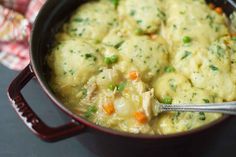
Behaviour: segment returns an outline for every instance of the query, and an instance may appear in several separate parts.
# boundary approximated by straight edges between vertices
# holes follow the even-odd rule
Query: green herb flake
[[[213,71],[219,71],[218,67],[214,66],[215,65],[210,65],[209,68]]]
[[[188,56],[192,54],[190,51],[185,51],[183,56],[181,57],[181,61],[182,60],[188,57]]]
[[[83,97],[86,97],[87,95],[87,89],[86,88],[82,88],[81,90]]]
[[[168,73],[175,72],[177,70],[173,67],[171,66],[167,66],[164,68],[164,72]]]
[[[130,15],[130,16],[134,16],[136,14],[135,10],[131,10]]]
[[[177,113],[176,111],[172,120],[178,120],[178,119],[181,114],[181,112],[177,111]]]
[[[203,120],[202,121],[206,120],[206,117],[204,112],[199,112],[199,120]]]
[[[165,97],[161,99],[161,103],[166,104],[172,104],[173,99],[169,96],[165,96]]]
[[[162,18],[160,19],[165,20],[166,14],[158,8],[157,9],[157,13],[158,11],[157,16],[157,17]]]
[[[169,86],[172,90],[176,92],[177,85],[175,84],[175,80],[173,79],[171,79],[167,82],[169,82]]]
[[[90,54],[85,54],[85,58],[87,59],[92,57],[92,55]]]
[[[77,28],[74,28],[70,29],[70,32],[76,32],[77,30]]]
[[[92,58],[95,62],[97,60],[96,56],[95,56],[91,54],[87,53],[86,55],[85,53],[85,59],[87,59]]]
[[[123,41],[120,42],[115,45],[114,44],[114,48],[118,49],[119,47],[120,49],[121,45],[125,42]]]
[[[209,99],[202,99],[205,103],[209,103],[210,102]]]
[[[87,118],[91,118],[94,114],[95,113],[97,112],[97,107],[93,105],[91,107],[90,105],[87,109],[87,110],[84,114],[85,117]]]
[[[71,75],[74,75],[75,71],[74,73],[74,70],[70,69],[69,72]]]
[[[72,20],[79,23],[84,21],[83,20],[83,19],[79,17],[78,17],[74,19]]]
[[[232,37],[232,40],[235,41],[236,41],[236,37]]]
[[[137,35],[142,35],[144,33],[142,29],[138,28],[139,29],[136,29],[134,33]]]
[[[119,0],[110,0],[111,4],[112,2],[115,7],[116,9],[119,4]]]
[[[142,22],[142,20],[137,20],[136,22],[139,24],[143,23]]]

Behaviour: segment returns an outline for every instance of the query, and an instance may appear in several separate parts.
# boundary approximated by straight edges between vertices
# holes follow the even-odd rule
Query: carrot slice
[[[106,103],[108,104],[104,104],[103,107],[104,111],[109,115],[112,115],[115,111],[114,104],[112,103]]]
[[[229,36],[233,37],[236,37],[236,34],[232,34]]]
[[[215,10],[217,13],[221,15],[223,12],[222,8],[220,7],[216,7]]]
[[[138,72],[136,71],[131,71],[129,74],[129,78],[132,80],[137,80],[138,78]]]
[[[135,112],[134,115],[136,120],[141,123],[146,123],[147,122],[147,118],[145,114],[142,112]]]

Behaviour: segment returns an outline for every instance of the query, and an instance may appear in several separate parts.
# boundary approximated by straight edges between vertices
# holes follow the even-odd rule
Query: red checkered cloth
[[[28,40],[31,26],[38,12],[43,4],[44,4],[45,0],[0,0],[0,63],[14,70],[22,70],[29,62],[29,49]]]

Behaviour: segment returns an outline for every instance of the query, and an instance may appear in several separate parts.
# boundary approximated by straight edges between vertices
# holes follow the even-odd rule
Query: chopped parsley
[[[210,102],[209,99],[202,99],[205,103],[209,103]]]
[[[172,90],[176,92],[177,85],[176,87],[175,80],[173,79],[171,79],[167,82],[169,82],[169,86]]]
[[[130,16],[134,16],[136,14],[135,10],[131,10],[130,15]]]
[[[225,50],[219,45],[215,45],[217,44],[214,45],[209,49],[211,53],[216,55],[219,59],[224,57],[225,55]]]
[[[116,9],[119,4],[119,0],[110,0],[111,4],[112,2],[115,7]]]
[[[176,113],[175,111],[174,117],[173,115],[172,120],[173,122],[179,119],[179,117],[181,114],[181,112],[177,111]]]
[[[167,66],[164,68],[164,72],[168,73],[175,72],[177,70],[173,67],[171,66]]]
[[[125,42],[123,41],[120,42],[115,45],[114,44],[114,48],[119,49],[117,48],[121,48],[119,47]]]
[[[72,75],[74,75],[75,71],[71,69],[70,68],[69,73]]]
[[[218,67],[214,66],[215,65],[210,65],[209,68],[213,71],[218,71],[219,70]]]
[[[142,22],[142,20],[137,20],[136,22],[139,24],[143,23]]]
[[[184,55],[181,57],[181,61],[182,60],[186,58],[190,55],[193,54],[189,51],[184,51]]]
[[[202,121],[206,120],[206,117],[204,112],[199,112],[199,120],[203,120]]]
[[[86,97],[87,95],[87,89],[86,88],[82,88],[81,90],[83,97]]]
[[[157,9],[157,13],[158,11],[157,16],[157,17],[161,18],[163,21],[165,19],[166,15],[163,11],[158,8]]]
[[[92,61],[96,61],[97,60],[96,56],[92,55],[94,54],[86,53],[85,55],[85,59],[90,59],[90,58],[94,60]]]
[[[85,117],[87,118],[91,118],[94,114],[95,113],[97,112],[97,107],[93,105],[91,107],[90,105],[87,109],[87,110],[84,114]]]
[[[78,17],[74,19],[73,20],[73,21],[81,23],[79,22],[83,22],[83,19],[79,17]]]

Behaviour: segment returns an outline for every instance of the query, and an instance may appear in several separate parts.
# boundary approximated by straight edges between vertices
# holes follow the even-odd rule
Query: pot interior
[[[51,47],[54,40],[54,36],[62,26],[64,22],[68,19],[73,12],[78,6],[87,0],[51,0],[46,2],[46,3],[40,12],[34,24],[34,25],[31,37],[30,46],[31,50],[30,52],[31,60],[31,64],[36,75],[40,83],[43,88],[47,93],[56,103],[61,108],[72,116],[80,119],[82,118],[78,117],[62,106],[64,105],[56,97],[56,96],[50,88],[47,80],[50,76],[50,71],[48,70],[45,57],[49,52]],[[213,3],[217,6],[221,6],[227,15],[231,14],[235,9],[230,0],[228,2],[224,1],[214,0],[205,0],[209,3]],[[223,120],[225,118],[221,118],[220,120],[209,125],[208,126],[213,125]],[[86,120],[83,121],[86,122]],[[202,127],[203,128],[207,126]],[[102,129],[105,130],[107,129]]]

